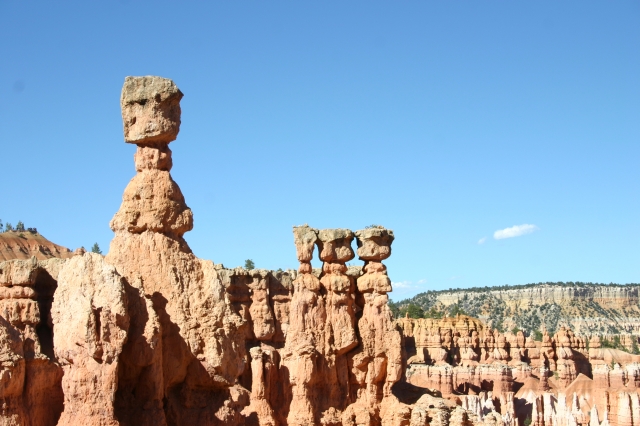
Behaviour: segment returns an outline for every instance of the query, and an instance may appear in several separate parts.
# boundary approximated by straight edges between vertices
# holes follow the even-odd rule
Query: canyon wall
[[[595,336],[590,339],[575,335],[571,330],[561,327],[555,335],[544,334],[540,343],[520,331],[516,334],[499,332],[470,317],[459,315],[454,318],[445,318],[440,320],[401,318],[396,321],[403,332],[405,348],[410,356],[406,373],[407,382],[421,388],[430,389],[450,400],[458,402],[481,418],[488,407],[501,413],[503,421],[517,420],[520,424],[531,423],[541,425],[575,425],[640,424],[640,410],[637,405],[640,373],[640,356],[613,349],[603,348],[599,337]]]
[[[630,350],[631,336],[640,337],[640,285],[604,285],[577,283],[557,284],[546,284],[515,286],[515,288],[476,288],[445,291],[430,291],[400,302],[401,306],[411,303],[421,306],[425,311],[433,309],[445,312],[455,306],[459,307],[468,314],[481,319],[496,328],[510,330],[516,327],[530,332],[548,330],[554,332],[563,326],[570,328],[578,334],[586,336],[596,335],[609,337],[618,336],[628,342]]]

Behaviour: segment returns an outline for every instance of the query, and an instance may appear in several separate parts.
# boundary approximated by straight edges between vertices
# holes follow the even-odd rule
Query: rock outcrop
[[[299,270],[229,269],[194,256],[183,236],[193,228],[193,215],[171,174],[172,152],[168,145],[179,135],[181,92],[172,81],[158,77],[127,77],[121,99],[125,141],[137,145],[134,160],[136,173],[125,189],[121,206],[110,223],[114,235],[107,257],[79,250],[43,253],[0,262],[0,425],[15,426],[184,426],[188,425],[337,426],[578,426],[636,426],[640,424],[640,357],[608,348],[596,336],[588,341],[564,326],[543,335],[540,343],[522,331],[503,333],[477,319],[465,315],[440,319],[393,318],[387,295],[393,289],[384,261],[390,256],[394,233],[378,225],[354,232],[347,229],[315,229],[307,225],[293,227]],[[313,269],[311,263],[317,246],[322,269]],[[357,255],[363,266],[347,265]]]
[[[62,388],[64,395],[64,410],[60,419],[60,425],[120,425],[115,415],[113,403],[118,387],[118,360],[126,340],[130,321],[128,312],[124,281],[113,266],[107,264],[100,254],[87,253],[76,257],[65,263],[58,277],[58,284],[52,309],[53,326],[56,331],[53,341],[55,354],[63,369]]]
[[[632,335],[637,341],[640,334],[640,286],[636,284],[622,285],[611,285],[584,283],[541,283],[516,286],[508,288],[501,287],[464,289],[445,291],[429,291],[417,295],[407,302],[419,305],[426,311],[433,309],[444,311],[456,306],[493,327],[510,330],[516,327],[530,332],[547,330],[554,333],[563,326],[573,331],[576,335],[587,336],[597,335],[610,337],[619,336],[621,343],[630,351],[632,347]]]
[[[503,425],[521,423],[529,418],[534,425],[615,424],[634,424],[633,405],[638,395],[638,371],[640,367],[640,357],[611,349],[601,349],[600,338],[592,337],[588,351],[585,339],[562,327],[552,336],[545,332],[540,343],[522,334],[502,333],[487,327],[480,326],[473,330],[478,336],[480,350],[467,339],[452,339],[451,344],[443,337],[456,328],[451,325],[467,318],[459,316],[440,320],[400,318],[396,321],[403,333],[407,352],[416,347],[428,348],[429,353],[443,351],[447,354],[438,358],[416,356],[410,357],[406,375],[407,382],[422,389],[428,389],[452,401],[457,401],[460,395],[468,395],[462,400],[462,406],[476,413],[476,418],[482,418],[474,395],[493,395],[491,405],[501,414]],[[419,336],[430,336],[430,346],[423,343]],[[455,354],[473,352],[473,355],[457,358]],[[479,351],[479,361],[469,362],[470,357],[477,357]]]
[[[33,257],[28,260],[13,260],[0,262],[0,365],[2,366],[0,395],[3,402],[1,420],[4,425],[56,425],[63,409],[62,370],[55,357],[53,347],[53,328],[51,314],[51,309],[54,293],[56,291],[58,274],[65,261],[60,259],[52,259],[40,261]]]
[[[51,258],[69,258],[74,255],[69,249],[53,243],[40,234],[36,231],[25,231],[23,232],[11,231],[0,232],[0,261],[18,259],[23,260],[27,260],[34,256],[38,260],[45,260]]]
[[[126,141],[138,145],[134,159],[137,173],[125,189],[122,205],[110,223],[115,235],[105,260],[116,268],[126,282],[125,288],[131,313],[128,337],[121,354],[115,405],[116,414],[122,425],[154,424],[239,424],[241,420],[238,408],[234,404],[231,389],[244,368],[244,349],[242,337],[238,332],[241,322],[227,301],[224,287],[212,262],[199,260],[192,253],[182,235],[193,228],[192,212],[187,206],[178,185],[171,179],[172,154],[168,144],[178,135],[180,120],[179,100],[183,96],[172,81],[158,77],[127,77],[121,99]]]

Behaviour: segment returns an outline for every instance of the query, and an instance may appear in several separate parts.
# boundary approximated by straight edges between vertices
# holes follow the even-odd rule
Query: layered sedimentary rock
[[[454,319],[433,320],[401,318],[397,322],[405,337],[405,345],[409,351],[415,346],[433,353],[444,350],[447,354],[438,358],[416,356],[410,357],[406,377],[407,382],[420,388],[429,389],[454,402],[461,395],[469,395],[463,401],[463,407],[470,407],[477,413],[479,404],[470,396],[479,394],[492,395],[492,405],[500,413],[503,425],[514,424],[530,418],[533,424],[541,425],[608,424],[633,424],[634,402],[638,397],[638,379],[640,367],[640,357],[611,349],[601,349],[600,338],[592,337],[588,351],[585,339],[562,327],[552,337],[546,332],[539,343],[521,333],[501,333],[496,330],[478,327],[479,348],[470,344],[470,339],[453,338],[450,345],[443,336],[442,326],[464,318],[459,316]],[[478,357],[479,361],[469,362],[470,357]],[[458,358],[455,354],[474,353]],[[427,336],[427,343],[420,337]],[[440,359],[448,360],[445,364]]]
[[[118,388],[118,361],[126,339],[130,321],[125,290],[125,282],[113,266],[107,264],[100,254],[88,253],[71,259],[62,268],[58,277],[58,284],[52,309],[53,326],[56,331],[54,335],[54,352],[63,369],[62,388],[64,395],[64,410],[59,422],[64,425],[120,425],[115,415],[113,402]]]
[[[358,247],[357,252],[360,259],[364,261],[364,274],[357,278],[356,306],[363,311],[357,322],[357,329],[360,337],[358,346],[349,356],[352,376],[351,385],[357,399],[347,407],[342,417],[342,425],[378,424],[378,418],[384,423],[391,424],[402,422],[402,413],[409,413],[392,392],[392,386],[403,377],[403,362],[401,344],[401,335],[394,325],[393,317],[388,305],[388,294],[392,289],[386,266],[381,262],[390,256],[394,235],[391,231],[378,226],[355,232]]]
[[[510,330],[516,327],[530,331],[546,329],[558,330],[561,325],[568,328],[578,335],[587,336],[594,335],[619,336],[622,344],[628,349],[632,349],[632,337],[635,336],[636,342],[640,333],[640,285],[613,285],[574,283],[546,283],[544,284],[531,284],[512,289],[496,288],[480,288],[443,291],[429,291],[415,296],[411,301],[426,310],[433,308],[444,310],[454,305],[460,306],[469,314],[482,320],[492,326]]]
[[[54,355],[53,344],[53,328],[51,314],[51,308],[59,271],[66,261],[59,259],[39,261],[33,256],[30,260],[11,260],[0,263],[0,365],[2,365],[0,395],[3,402],[1,419],[3,424],[12,425],[56,425],[63,409],[62,370]]]
[[[613,425],[638,426],[639,420],[640,357],[603,347],[596,337],[588,342],[566,327],[543,335],[541,343],[522,332],[503,333],[472,317],[429,319],[394,318],[387,300],[392,285],[384,261],[390,256],[394,233],[378,225],[354,232],[347,229],[315,229],[307,225],[293,227],[299,270],[230,269],[195,257],[183,237],[193,226],[193,216],[171,175],[172,155],[169,145],[179,133],[181,93],[172,81],[158,77],[130,77],[126,79],[121,99],[125,141],[137,145],[134,160],[136,173],[125,189],[122,204],[110,223],[115,234],[107,257],[79,250],[63,259],[30,258],[0,262],[0,425],[163,426],[201,425],[490,426],[513,426],[530,423],[536,426]],[[323,267],[315,270],[311,265],[316,247]],[[357,255],[362,266],[347,265]]]
[[[23,260],[27,260],[34,256],[38,260],[45,260],[51,258],[70,258],[74,254],[67,248],[53,243],[37,232],[33,230],[28,230],[23,232],[13,231],[0,232],[0,261],[18,259]]]
[[[183,96],[172,81],[156,77],[127,77],[121,99],[126,141],[138,144],[134,159],[137,173],[125,189],[122,205],[110,223],[115,235],[105,260],[116,268],[126,282],[125,289],[131,313],[128,336],[120,357],[115,405],[116,415],[122,424],[235,424],[241,422],[239,407],[235,407],[231,389],[244,368],[245,361],[243,339],[238,330],[242,321],[232,310],[225,297],[225,289],[212,262],[199,260],[192,253],[182,235],[193,228],[192,212],[187,206],[178,185],[171,179],[172,154],[168,144],[178,135],[180,120],[179,100]]]
[[[401,405],[390,389],[402,377],[402,354],[401,335],[395,328],[392,314],[388,306],[386,293],[392,289],[382,261],[389,256],[393,233],[383,228],[356,232],[359,247],[358,254],[365,263],[363,276],[359,268],[348,268],[345,263],[355,257],[351,245],[355,233],[345,229],[317,230],[306,225],[294,228],[294,241],[300,266],[293,284],[293,291],[287,311],[286,338],[283,346],[271,341],[270,355],[265,364],[264,343],[249,350],[253,355],[252,366],[271,365],[267,374],[253,373],[251,410],[244,412],[255,416],[259,424],[277,424],[300,425],[316,424],[337,425],[357,424],[376,425],[385,419],[395,418],[400,410],[393,409]],[[311,262],[316,245],[324,265],[319,278],[312,269]],[[264,392],[268,388],[279,388],[282,392]]]

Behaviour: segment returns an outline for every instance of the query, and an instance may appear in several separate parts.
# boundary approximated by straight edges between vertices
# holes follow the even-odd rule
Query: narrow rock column
[[[545,329],[541,346],[541,354],[544,359],[545,366],[551,371],[557,371],[556,363],[554,343],[549,335]]]
[[[321,349],[324,343],[324,338],[318,339],[318,333],[324,326],[326,316],[324,312],[324,301],[320,296],[321,285],[319,280],[313,273],[311,262],[317,238],[317,230],[306,225],[294,227],[294,241],[297,253],[297,257],[300,263],[298,274],[293,283],[294,287],[290,310],[290,323],[286,340],[287,348],[295,344],[309,344]]]
[[[322,273],[320,280],[325,295],[326,313],[326,324],[324,328],[325,345],[322,351],[323,356],[319,373],[322,377],[322,382],[319,388],[319,404],[317,409],[322,413],[319,419],[322,424],[339,424],[342,411],[355,396],[351,394],[349,383],[349,370],[347,352],[356,347],[358,343],[355,318],[355,285],[353,275],[347,274],[348,268],[345,263],[355,257],[351,244],[354,237],[353,232],[347,229],[325,229],[318,232],[318,245],[320,253],[320,258],[323,262]]]
[[[542,366],[539,371],[540,376],[539,381],[538,388],[538,392],[548,392],[550,389],[549,382],[548,384],[549,371],[546,367]]]
[[[178,185],[172,180],[169,172],[172,167],[172,153],[167,144],[176,139],[179,130],[181,109],[179,103],[183,95],[172,80],[159,77],[127,77],[122,90],[121,103],[125,142],[138,145],[134,158],[137,173],[125,190],[122,206],[111,222],[111,227],[116,233],[124,231],[137,234],[148,230],[180,238],[193,227],[192,211],[187,207]]]
[[[300,263],[298,277],[293,281],[294,289],[290,309],[290,321],[282,357],[283,363],[288,370],[291,389],[289,412],[287,418],[287,424],[291,426],[317,424],[316,417],[315,402],[316,384],[319,380],[316,361],[324,352],[325,339],[324,335],[326,319],[325,302],[320,293],[321,285],[319,280],[313,273],[311,262],[317,238],[317,230],[306,225],[293,228],[297,257]]]
[[[592,366],[604,364],[604,354],[601,348],[601,342],[599,336],[595,335],[590,339],[589,346],[589,352],[588,350],[589,361]]]
[[[494,361],[493,354],[494,354],[495,342],[494,334],[492,329],[485,329],[483,335],[484,333],[481,359],[481,363],[485,363],[489,364]]]
[[[459,338],[458,341],[460,356],[460,366],[466,366],[473,365],[475,358],[476,354],[471,347],[471,338],[468,334],[468,332],[465,332],[464,335]]]
[[[332,351],[337,355],[343,354],[352,349],[358,344],[355,328],[354,289],[352,279],[346,274],[347,270],[346,262],[354,258],[354,254],[351,245],[354,236],[351,230],[343,229],[324,229],[319,232],[320,259],[324,262],[322,269],[323,274],[320,281],[327,292],[327,318],[333,345]]]
[[[571,346],[571,336],[568,331],[562,326],[555,336],[554,339],[556,343],[557,369],[560,383],[565,387],[567,386],[577,377],[576,364],[574,360],[575,356],[574,352]]]
[[[631,410],[631,401],[630,396],[628,392],[618,392],[618,399],[617,422],[618,426],[634,426],[633,419],[633,414]]]
[[[505,335],[504,335],[496,330],[494,333],[495,343],[495,347],[493,353],[493,359],[498,362],[504,363],[506,364],[509,358],[509,354],[507,348],[507,341]]]
[[[245,366],[245,351],[242,319],[233,309],[213,262],[197,259],[182,236],[193,228],[193,216],[177,184],[170,175],[172,160],[168,144],[176,139],[180,124],[180,100],[183,95],[172,80],[160,77],[126,77],[121,96],[121,103],[125,142],[138,145],[134,157],[136,173],[125,189],[120,208],[109,225],[115,234],[105,259],[124,279],[131,319],[131,325],[118,365],[118,384],[114,403],[117,418],[124,424],[174,425],[209,424],[217,423],[231,425],[242,423],[240,412],[247,391],[235,385]]]
[[[538,373],[540,366],[540,352],[535,342],[531,336],[526,338],[525,347],[526,352],[525,358],[529,363],[533,369],[534,373]]]
[[[251,270],[252,281],[248,286],[252,292],[251,296],[252,302],[249,309],[253,326],[253,334],[257,340],[266,341],[270,340],[275,333],[275,319],[269,301],[269,272],[266,270]]]
[[[373,419],[382,418],[383,423],[394,416],[394,412],[401,411],[399,402],[391,392],[391,387],[401,378],[403,365],[401,349],[401,336],[394,326],[393,316],[388,305],[388,294],[392,289],[386,266],[381,262],[390,256],[394,235],[392,231],[381,227],[375,227],[355,232],[358,247],[357,252],[360,259],[364,261],[364,274],[357,279],[357,287],[363,315],[358,320],[358,328],[361,342],[352,358],[351,369],[360,387],[356,402],[346,410],[343,416],[343,424],[355,420],[355,424],[372,424]]]
[[[536,396],[532,403],[531,426],[544,426],[544,417],[542,411],[543,405],[541,396]]]
[[[590,417],[589,426],[600,426],[597,407],[596,405],[593,405],[590,412]]]
[[[261,426],[273,426],[277,425],[274,415],[273,410],[268,401],[268,393],[267,384],[265,378],[265,366],[264,357],[268,355],[264,353],[261,347],[254,347],[249,350],[251,359],[252,386],[250,400],[250,405],[244,409],[243,414],[248,418],[256,417],[257,421],[250,424],[258,424]]]

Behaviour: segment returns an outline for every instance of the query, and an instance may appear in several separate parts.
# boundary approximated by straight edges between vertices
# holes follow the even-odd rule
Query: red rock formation
[[[34,257],[38,260],[43,260],[51,258],[69,258],[74,255],[69,249],[53,243],[37,232],[25,231],[26,232],[7,231],[0,233],[0,261],[17,259],[26,260]]]
[[[541,354],[544,361],[545,367],[552,371],[556,371],[556,354],[554,346],[552,339],[549,335],[545,329],[541,346]]]
[[[241,419],[230,389],[244,369],[244,347],[241,334],[237,331],[243,322],[225,301],[225,290],[213,264],[196,258],[182,236],[193,227],[192,213],[185,203],[179,187],[170,177],[171,151],[167,146],[177,135],[179,128],[179,100],[183,96],[172,81],[156,77],[128,77],[123,88],[121,101],[126,141],[139,144],[134,158],[137,172],[125,190],[121,207],[110,223],[115,235],[106,258],[126,280],[126,292],[131,312],[131,323],[127,340],[120,357],[117,392],[115,397],[116,415],[123,425],[146,424],[162,425],[168,423],[179,425],[202,423],[237,424]]]
[[[576,378],[578,373],[574,359],[575,355],[572,347],[572,333],[563,327],[561,327],[554,337],[555,345],[556,343],[557,369],[557,373],[562,387],[566,387]]]
[[[531,423],[539,426],[600,425],[634,424],[634,404],[640,404],[638,389],[640,382],[640,367],[633,355],[610,349],[603,350],[597,337],[590,339],[590,351],[586,350],[586,339],[576,335],[570,330],[561,327],[553,338],[546,334],[540,343],[522,334],[501,333],[491,330],[483,331],[482,352],[478,362],[470,362],[469,352],[470,340],[462,333],[454,332],[449,344],[441,337],[439,347],[445,350],[447,363],[436,363],[430,358],[411,357],[406,376],[407,382],[417,387],[439,392],[443,397],[461,404],[470,414],[469,421],[477,425],[482,418],[474,395],[490,391],[499,410],[502,424],[515,424],[531,417]],[[442,334],[439,325],[431,320],[402,318],[396,321],[405,335],[412,333],[417,347],[425,347],[426,337]],[[455,359],[456,347],[461,359]]]
[[[69,259],[0,261],[0,425],[52,425],[115,426],[151,425],[384,426],[517,426],[530,418],[533,426],[637,426],[640,422],[640,357],[602,347],[595,336],[587,352],[585,339],[562,327],[552,339],[546,332],[541,343],[519,333],[501,333],[470,317],[394,320],[387,299],[392,285],[383,261],[390,256],[394,232],[377,226],[354,233],[346,229],[315,230],[306,225],[294,228],[294,241],[300,266],[298,271],[228,269],[194,257],[182,235],[193,227],[193,216],[171,175],[172,153],[168,146],[179,132],[181,93],[172,81],[156,77],[136,77],[125,80],[121,101],[126,142],[138,144],[134,159],[137,172],[125,190],[122,205],[110,223],[115,235],[107,257],[79,250]],[[355,256],[351,244],[355,235],[363,268],[345,265]],[[317,244],[323,270],[313,270],[311,262]]]
[[[64,410],[59,422],[64,425],[120,425],[115,415],[113,402],[118,386],[118,359],[122,351],[129,327],[129,319],[124,282],[113,266],[107,264],[100,254],[87,253],[82,256],[76,256],[65,263],[58,277],[58,287],[52,309],[54,329],[62,331],[54,334],[54,345],[55,353],[63,369],[62,388],[64,395]]]
[[[126,77],[121,96],[121,105],[125,139],[126,143],[145,144],[159,144],[164,145],[176,139],[178,134],[181,121],[180,101],[183,95],[172,80],[158,77],[149,76],[145,77]]]
[[[351,245],[354,236],[351,231],[343,229],[325,229],[318,232],[318,239],[320,258],[324,263],[322,269],[323,273],[320,281],[323,287],[327,292],[326,298],[327,326],[327,336],[332,343],[327,352],[331,356],[339,356],[354,348],[358,343],[355,325],[355,288],[352,278],[346,274],[347,270],[346,262],[354,258],[354,254]]]
[[[311,262],[317,238],[317,230],[306,226],[294,227],[294,238],[298,259],[300,263],[299,274],[293,283],[294,291],[289,311],[290,324],[286,338],[285,346],[282,357],[283,363],[289,373],[288,379],[291,385],[291,394],[287,420],[288,424],[313,424],[319,414],[313,405],[316,390],[315,385],[320,378],[317,371],[318,359],[323,356],[325,345],[324,331],[326,319],[326,311],[325,300],[320,293],[321,287],[320,281],[312,272]]]
[[[357,302],[362,312],[357,324],[360,340],[359,345],[354,352],[349,355],[349,365],[352,373],[351,388],[356,390],[356,400],[346,408],[342,417],[342,425],[379,425],[378,419],[392,419],[397,411],[401,409],[399,402],[391,391],[393,385],[401,379],[403,366],[401,335],[395,328],[392,314],[388,306],[388,293],[391,289],[391,282],[387,275],[387,268],[381,262],[389,257],[394,236],[392,231],[379,227],[375,227],[356,232],[359,258],[365,262],[363,275],[357,279],[358,298]]]
[[[53,259],[38,261],[33,257],[28,260],[13,260],[0,262],[0,362],[2,368],[0,379],[3,405],[0,418],[3,424],[12,425],[32,424],[37,425],[55,425],[63,409],[62,370],[57,362],[53,352],[53,337],[50,313],[58,273],[65,260]]]

